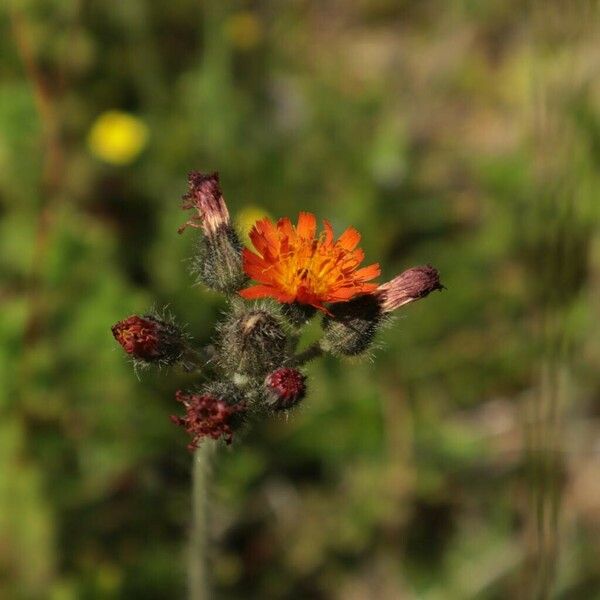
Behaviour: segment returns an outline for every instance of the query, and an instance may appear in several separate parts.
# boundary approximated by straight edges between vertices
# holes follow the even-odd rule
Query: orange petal
[[[367,281],[375,278],[379,276],[381,272],[379,264],[376,263],[357,270],[354,274],[354,278],[358,280]]]
[[[364,252],[362,249],[358,248],[358,249],[352,251],[351,254],[352,260],[355,261],[355,264],[358,265],[363,261],[365,257]]]
[[[361,237],[360,233],[356,229],[352,227],[348,227],[341,235],[338,240],[338,244],[346,250],[350,251],[354,250],[360,241]]]
[[[330,292],[327,296],[327,300],[332,302],[339,301],[345,301],[349,300],[355,296],[362,293],[361,287],[352,285],[354,286],[341,287]]]
[[[262,257],[258,255],[248,248],[242,248],[242,255],[244,262],[248,261],[249,262],[255,263],[259,261],[262,263],[267,264]]]
[[[262,285],[256,285],[243,289],[238,292],[240,296],[248,300],[269,297],[275,297],[279,294],[278,290],[270,286]]]
[[[279,237],[277,229],[275,225],[268,219],[263,219],[259,221],[255,225],[266,241],[271,251],[276,254],[278,250],[279,244]]]
[[[286,237],[295,239],[296,236],[295,231],[290,219],[287,217],[279,219],[277,225],[277,229]]]
[[[255,224],[249,233],[249,237],[253,245],[259,253],[263,256],[268,252],[268,245],[267,241],[261,231],[257,226],[257,224]]]
[[[333,243],[334,235],[333,228],[331,224],[328,220],[324,219],[323,223],[324,223],[325,236],[323,241],[323,245],[325,246],[329,246]]]
[[[269,263],[259,256],[257,255],[247,248],[244,248],[242,252],[243,260],[243,267],[246,274],[255,279],[260,280],[265,270],[269,269]]]
[[[312,240],[310,239],[314,239],[316,232],[316,218],[314,214],[306,212],[299,212],[298,223],[296,229],[297,235],[302,238]]]

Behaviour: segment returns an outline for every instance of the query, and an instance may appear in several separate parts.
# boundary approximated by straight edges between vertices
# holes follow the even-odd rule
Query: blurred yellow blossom
[[[112,110],[103,113],[94,121],[88,135],[88,146],[91,152],[99,158],[109,163],[117,165],[125,165],[134,161],[146,145],[149,135],[148,127],[140,118],[122,111]]]
[[[256,46],[260,41],[263,36],[263,27],[260,18],[250,11],[243,11],[232,14],[225,23],[225,33],[234,46],[242,50],[249,50]]]
[[[236,218],[237,229],[240,235],[242,240],[246,245],[250,245],[249,233],[253,226],[258,220],[266,217],[267,218],[271,219],[271,215],[264,209],[260,207],[251,205],[242,209],[237,213]]]

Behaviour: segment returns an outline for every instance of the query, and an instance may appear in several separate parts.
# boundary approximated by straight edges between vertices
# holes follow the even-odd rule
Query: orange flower
[[[283,303],[295,302],[310,305],[327,313],[324,302],[345,302],[359,294],[372,293],[378,286],[367,282],[380,275],[379,264],[358,268],[364,257],[363,251],[357,247],[361,237],[356,229],[349,227],[335,242],[332,226],[328,221],[324,221],[324,232],[316,238],[316,219],[313,214],[302,212],[299,216],[297,226],[293,226],[289,218],[280,219],[275,226],[269,219],[259,220],[250,231],[250,238],[258,254],[245,248],[243,252],[244,270],[251,277],[261,283],[240,291],[240,295],[247,299],[271,297]]]

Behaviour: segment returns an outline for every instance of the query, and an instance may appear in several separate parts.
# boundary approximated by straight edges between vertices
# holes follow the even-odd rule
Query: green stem
[[[188,558],[189,600],[208,600],[212,597],[208,567],[209,535],[209,490],[212,472],[212,460],[215,450],[214,442],[204,441],[194,453],[192,472],[192,523]]]
[[[306,350],[292,357],[288,362],[288,366],[301,366],[314,359],[322,356],[324,352],[321,346],[320,342],[315,342],[309,346]]]

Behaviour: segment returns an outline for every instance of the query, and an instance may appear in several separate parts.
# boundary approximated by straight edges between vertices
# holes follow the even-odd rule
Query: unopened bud
[[[230,216],[220,187],[218,173],[206,174],[191,172],[188,177],[189,191],[183,198],[183,209],[196,209],[197,214],[179,229],[180,234],[187,226],[201,229],[204,235],[200,243],[198,255],[194,261],[194,269],[200,281],[210,288],[220,292],[231,293],[240,289],[245,285],[247,278],[243,270],[242,257],[242,245],[236,232],[231,223]]]
[[[204,174],[193,170],[188,176],[189,191],[183,196],[183,203],[182,207],[184,210],[195,209],[198,213],[177,230],[180,234],[186,227],[201,228],[204,234],[209,237],[215,235],[219,228],[230,224],[230,215],[221,191],[218,173]]]
[[[200,393],[177,391],[175,396],[177,401],[183,404],[185,411],[184,417],[173,415],[171,417],[172,422],[179,426],[183,427],[192,439],[188,446],[189,450],[194,450],[204,438],[210,438],[215,440],[222,439],[228,444],[232,442],[234,431],[243,423],[243,414],[247,407],[233,395],[216,392],[209,387],[204,392]]]
[[[235,312],[223,323],[219,327],[220,338],[219,343],[220,348],[219,355],[221,365],[227,373],[239,373],[255,375],[264,375],[282,363],[286,357],[286,336],[279,319],[267,310],[255,309],[239,313]]]
[[[306,377],[302,372],[295,368],[282,367],[274,371],[267,376],[265,380],[265,388],[267,392],[268,402],[271,408],[277,411],[286,410],[291,408],[296,405],[305,397],[306,391]]]
[[[181,330],[176,326],[149,315],[141,316],[133,315],[115,324],[112,328],[113,335],[126,352],[134,358],[145,363],[151,363],[172,364],[178,361],[182,356],[185,348],[184,340]]]
[[[387,283],[380,285],[375,292],[357,297],[349,302],[332,304],[329,308],[331,313],[323,318],[324,335],[321,345],[323,350],[337,355],[352,356],[362,354],[370,347],[380,326],[386,319],[387,314],[404,305],[426,297],[431,291],[443,289],[437,270],[429,265],[409,269]]]
[[[382,316],[378,300],[374,295],[368,294],[357,297],[349,302],[342,302],[333,304],[329,306],[330,314],[323,318],[323,326],[324,334],[321,344],[322,349],[335,355],[348,356],[355,356],[361,354],[367,350],[373,341]]]
[[[439,272],[430,265],[411,268],[405,271],[390,281],[379,286],[374,295],[378,297],[382,313],[389,313],[400,307],[425,297],[434,290],[442,290],[444,286],[440,283]]]

